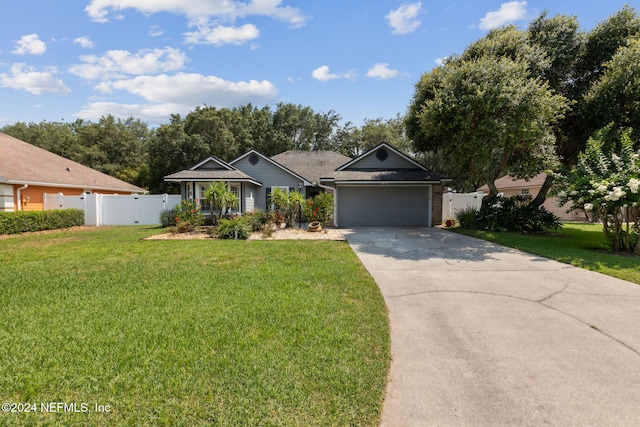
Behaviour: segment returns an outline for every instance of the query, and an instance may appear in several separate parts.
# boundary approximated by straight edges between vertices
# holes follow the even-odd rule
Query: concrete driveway
[[[417,228],[360,228],[344,231],[348,241],[379,286],[387,304],[390,316],[392,361],[381,425],[386,427],[489,425],[640,426],[640,286],[441,229]]]

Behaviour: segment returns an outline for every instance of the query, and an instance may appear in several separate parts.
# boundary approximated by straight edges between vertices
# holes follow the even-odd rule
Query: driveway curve
[[[387,427],[417,426],[592,425],[640,426],[640,285],[581,269],[485,241],[434,228],[358,228],[343,231],[349,243],[379,286],[389,309],[392,359],[381,425]]]

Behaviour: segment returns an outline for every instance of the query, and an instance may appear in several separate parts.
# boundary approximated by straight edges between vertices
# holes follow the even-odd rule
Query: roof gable
[[[188,170],[236,170],[236,168],[218,158],[214,156],[210,156],[192,167]]]
[[[274,160],[253,149],[235,159],[229,163],[235,167],[237,165],[244,164],[243,160],[247,160],[250,165],[255,165],[262,161],[264,161],[271,166],[276,168],[298,180],[303,181],[304,185],[312,186],[312,183],[302,176]],[[251,175],[251,171],[247,170],[242,171],[250,175]]]
[[[425,171],[429,170],[387,143],[383,142],[366,152],[349,162],[339,167],[336,171],[342,171],[366,169],[387,170],[414,169]]]

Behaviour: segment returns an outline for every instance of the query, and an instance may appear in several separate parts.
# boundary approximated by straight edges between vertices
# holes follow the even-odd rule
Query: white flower
[[[606,185],[602,184],[594,184],[596,191],[601,193],[605,193],[608,191],[608,187]]]
[[[631,178],[628,183],[628,186],[632,193],[637,194],[640,187],[640,180],[635,178]]]
[[[612,155],[612,160],[615,161],[619,161],[620,159],[619,155],[618,157],[614,152]]]
[[[617,201],[624,197],[626,194],[626,192],[622,191],[622,187],[614,187],[612,191],[607,195],[603,198],[606,200],[609,201]]]
[[[594,206],[593,205],[592,203],[586,203],[584,206],[584,210],[588,211],[592,211]]]
[[[567,193],[564,191],[560,191],[557,195],[557,196],[559,199],[563,199],[567,197]]]

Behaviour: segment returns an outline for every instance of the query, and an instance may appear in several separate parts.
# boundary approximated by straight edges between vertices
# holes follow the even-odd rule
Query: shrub
[[[186,232],[181,230],[191,231],[204,223],[204,218],[200,210],[200,206],[196,201],[190,200],[182,200],[182,202],[174,208],[176,212],[175,222],[178,227],[178,232]]]
[[[160,223],[163,228],[172,227],[176,226],[176,217],[178,217],[178,211],[177,207],[170,209],[166,209],[161,211],[159,217]]]
[[[62,209],[60,210],[32,211],[4,212],[0,212],[0,234],[15,234],[25,232],[48,230],[64,228],[75,226],[84,225],[84,211],[79,209]]]
[[[245,216],[239,216],[229,219],[220,219],[217,229],[217,237],[221,239],[247,239],[252,230],[252,226],[250,220]]]
[[[493,231],[505,231],[525,233],[534,233],[543,231],[547,229],[557,229],[561,227],[561,223],[557,217],[543,207],[537,208],[529,204],[530,198],[526,196],[514,196],[507,198],[498,196],[492,204],[483,206],[479,211],[471,207],[459,211],[456,216],[461,228],[472,229],[481,229]]]
[[[263,211],[257,210],[256,211],[244,213],[243,215],[251,226],[252,231],[263,231],[265,227],[269,220],[269,215]]]
[[[552,213],[548,211],[543,207],[534,207],[529,204],[530,198],[527,196],[518,195],[507,198],[499,196],[495,199],[493,204],[483,206],[478,213],[476,220],[477,228],[493,231],[505,231],[527,233],[532,233],[544,231],[546,229],[557,229],[561,227],[559,219]]]
[[[333,197],[331,193],[323,192],[313,198],[309,198],[302,205],[303,212],[309,222],[316,221],[320,222],[324,226],[328,225],[333,217]]]
[[[468,229],[473,229],[477,228],[477,224],[478,210],[473,207],[467,207],[460,210],[456,213],[456,218],[461,228]]]

